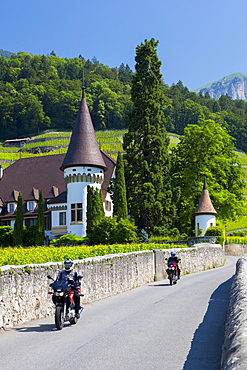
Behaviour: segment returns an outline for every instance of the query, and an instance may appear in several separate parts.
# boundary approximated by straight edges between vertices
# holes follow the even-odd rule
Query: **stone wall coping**
[[[229,301],[228,314],[225,329],[225,336],[222,353],[221,368],[223,370],[247,369],[247,327],[246,323],[247,315],[247,282],[246,278],[247,274],[247,254],[245,254],[238,259],[236,266],[236,273],[231,287]]]

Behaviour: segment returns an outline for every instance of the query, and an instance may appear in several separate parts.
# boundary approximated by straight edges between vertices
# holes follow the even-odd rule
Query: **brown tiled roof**
[[[63,173],[59,170],[64,157],[64,153],[59,155],[43,156],[27,158],[21,158],[3,171],[3,176],[0,182],[0,198],[5,202],[12,202],[16,201],[13,190],[23,193],[22,194],[23,201],[32,200],[37,200],[37,191],[33,191],[34,188],[42,192],[43,199],[50,199],[54,197],[53,187],[55,186],[59,189],[59,193],[66,190],[66,185],[63,177]]]
[[[67,192],[65,191],[63,192],[57,196],[52,199],[47,201],[48,204],[66,203],[67,203]]]
[[[17,193],[19,190],[22,194],[23,201],[38,200],[38,191],[42,191],[43,199],[51,199],[66,191],[66,185],[64,179],[63,173],[60,169],[61,164],[64,160],[65,154],[57,154],[59,155],[54,155],[34,157],[20,159],[11,165],[3,171],[3,176],[0,182],[0,204],[11,202],[16,202],[18,198]],[[114,171],[116,161],[101,151],[103,161],[105,161],[104,167],[108,167],[108,171],[105,172],[105,178],[102,187],[103,193],[105,198],[105,193],[103,189],[107,189],[111,177]]]
[[[205,214],[211,214],[216,216],[217,214],[217,213],[211,201],[208,190],[207,191],[206,181],[206,177],[204,181],[204,186],[201,194],[198,206],[195,211],[194,213],[195,217],[196,215]]]
[[[83,95],[77,115],[69,145],[68,150],[61,167],[61,171],[68,167],[80,165],[89,166],[99,167],[105,170],[107,169],[98,146],[94,129],[89,110],[86,101],[85,96],[83,90]]]

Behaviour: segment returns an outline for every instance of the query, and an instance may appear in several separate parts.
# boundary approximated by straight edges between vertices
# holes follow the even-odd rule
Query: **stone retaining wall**
[[[221,368],[222,370],[247,369],[247,253],[237,261],[235,276],[231,288],[229,303],[228,315],[225,332],[225,339],[222,354],[222,363]]]
[[[241,256],[246,253],[247,253],[247,245],[245,244],[225,243],[225,253],[226,255],[237,256]]]
[[[145,251],[89,258],[83,260],[75,261],[75,268],[79,274],[83,275],[82,284],[82,291],[85,296],[83,297],[82,304],[88,303],[108,297],[156,280],[162,280],[166,275],[165,271],[166,267],[166,263],[165,258],[170,256],[171,250],[156,250],[152,251]],[[36,264],[25,266],[6,266],[0,267],[0,328],[8,328],[20,323],[48,316],[54,314],[54,308],[51,299],[51,295],[48,295],[50,280],[46,279],[48,274],[56,277],[59,270],[63,269],[63,263],[58,263],[51,262],[43,264]],[[198,245],[194,248],[180,248],[174,249],[181,260],[181,275],[216,267],[224,264],[225,257],[224,250],[218,245],[203,244]]]

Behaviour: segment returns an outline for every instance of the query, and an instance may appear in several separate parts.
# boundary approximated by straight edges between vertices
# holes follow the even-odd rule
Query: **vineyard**
[[[50,261],[57,262],[65,260],[66,258],[70,258],[74,260],[81,260],[90,257],[101,256],[111,254],[132,252],[137,251],[157,249],[157,245],[153,243],[148,244],[137,244],[115,245],[82,246],[72,247],[47,247],[13,248],[9,248],[1,249],[0,258],[0,266],[9,265],[21,265],[41,263],[45,263]],[[175,247],[169,244],[162,244],[162,249],[169,249]],[[179,247],[188,247],[184,245]]]
[[[48,132],[31,138],[31,141],[22,147],[5,147],[3,142],[0,145],[0,165],[4,169],[14,162],[21,158],[25,158],[37,156],[66,153],[69,143],[71,132],[66,132]],[[111,130],[107,131],[96,131],[96,136],[100,149],[115,159],[117,158],[117,152],[123,152],[122,142],[123,144],[123,136],[126,130]],[[170,140],[170,148],[177,144],[179,138],[173,135]]]

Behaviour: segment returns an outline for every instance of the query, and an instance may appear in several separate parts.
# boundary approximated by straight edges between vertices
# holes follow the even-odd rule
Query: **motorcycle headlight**
[[[56,290],[55,295],[56,296],[63,296],[65,294],[62,292],[57,292]]]
[[[170,269],[174,270],[174,267],[173,267]]]

